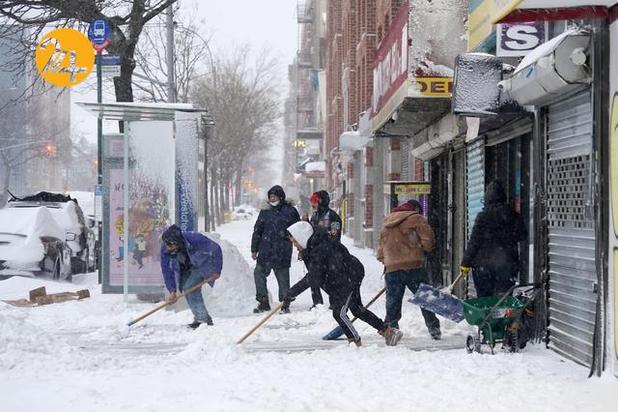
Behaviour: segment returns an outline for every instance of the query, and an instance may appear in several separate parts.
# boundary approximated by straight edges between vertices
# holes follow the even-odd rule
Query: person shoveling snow
[[[198,232],[182,232],[178,226],[172,225],[162,234],[161,259],[161,267],[166,287],[170,293],[167,301],[171,304],[175,303],[183,290],[187,290],[203,282],[207,282],[213,287],[214,281],[220,277],[223,261],[221,248],[218,244]],[[200,288],[184,296],[194,316],[194,321],[187,326],[194,329],[198,328],[202,323],[213,325],[212,319],[205,306]]]
[[[342,328],[349,342],[353,342],[359,347],[361,343],[361,339],[347,315],[348,308],[356,316],[376,329],[385,339],[387,345],[396,345],[403,335],[399,330],[388,326],[372,312],[364,307],[361,300],[360,287],[364,274],[364,268],[358,259],[351,255],[345,246],[329,237],[325,231],[314,231],[310,223],[302,221],[291,225],[288,229],[290,240],[299,251],[303,253],[303,259],[308,271],[303,278],[290,288],[283,301],[283,308],[288,307],[295,298],[304,291],[310,288],[321,288],[328,294],[334,318]]]

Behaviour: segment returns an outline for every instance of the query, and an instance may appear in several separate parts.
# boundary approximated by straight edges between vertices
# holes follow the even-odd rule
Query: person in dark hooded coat
[[[253,313],[258,313],[270,310],[267,286],[267,278],[271,271],[274,271],[277,280],[279,301],[283,300],[289,288],[289,269],[291,265],[292,245],[288,238],[286,230],[291,225],[300,220],[299,212],[286,200],[285,192],[281,186],[275,185],[268,192],[268,205],[260,211],[253,232],[251,246],[252,258],[257,261],[254,273],[254,277],[256,288],[256,299],[259,303]]]
[[[285,308],[289,308],[290,303],[300,294],[309,288],[321,288],[328,294],[333,316],[350,342],[354,342],[357,346],[361,346],[361,339],[347,315],[348,308],[356,316],[373,327],[385,340],[388,345],[395,346],[404,334],[397,329],[391,327],[386,324],[372,312],[363,306],[360,293],[360,288],[364,274],[364,268],[361,262],[349,252],[345,246],[332,238],[324,231],[314,230],[311,224],[305,221],[300,221],[289,227],[288,232],[291,240],[299,251],[303,253],[304,261],[308,271],[306,275],[293,286],[289,290],[283,301]]]
[[[168,299],[169,303],[175,303],[181,291],[189,289],[205,280],[209,281],[210,286],[214,287],[214,281],[220,277],[223,262],[221,247],[209,238],[197,232],[184,232],[176,225],[172,225],[162,234],[161,257],[161,268],[166,287],[170,293]],[[214,323],[206,308],[203,299],[201,288],[184,296],[194,316],[194,321],[187,326],[194,329],[198,328],[203,322],[210,326]]]
[[[478,297],[494,296],[505,293],[513,285],[519,271],[519,242],[525,239],[526,233],[521,216],[506,203],[506,195],[502,183],[495,179],[488,186],[485,193],[485,205],[482,211],[477,215],[468,244],[461,263],[461,272],[468,273],[473,267],[473,280]]]
[[[310,202],[314,211],[310,219],[311,224],[315,230],[322,230],[328,233],[335,240],[340,241],[342,232],[342,222],[340,216],[333,210],[329,207],[330,199],[328,192],[322,190],[313,193],[310,198]],[[320,289],[312,288],[311,290],[313,303],[314,305],[323,304],[323,298]]]

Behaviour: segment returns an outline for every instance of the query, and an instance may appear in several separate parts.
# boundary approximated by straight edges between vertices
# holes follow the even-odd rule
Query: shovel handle
[[[280,303],[265,316],[251,329],[243,336],[237,341],[237,344],[240,344],[256,331],[259,328],[269,319],[283,307],[283,303]]]
[[[447,292],[450,293],[451,293],[454,288],[461,278],[465,275],[468,276],[462,271],[460,271],[459,275],[456,277],[452,284],[448,287]]]
[[[146,313],[135,319],[130,322],[126,325],[131,326],[167,306],[171,305],[176,302],[165,302]],[[179,295],[177,299],[182,297],[197,290],[203,286],[212,279],[206,279],[200,283],[184,291]]]

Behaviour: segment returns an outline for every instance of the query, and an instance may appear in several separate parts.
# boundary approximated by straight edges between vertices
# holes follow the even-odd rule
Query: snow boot
[[[379,332],[384,338],[387,346],[396,346],[403,336],[403,332],[402,332],[396,328],[395,328],[388,326],[383,330]]]
[[[280,311],[280,314],[289,314],[291,313],[289,307],[285,306],[283,306]]]
[[[440,340],[441,338],[441,332],[439,328],[431,328],[430,330],[429,328],[429,333],[432,339],[435,340]]]
[[[348,343],[354,343],[357,347],[361,347],[362,346],[361,339],[360,337],[356,338],[358,339],[350,338],[347,339]]]
[[[257,313],[256,314],[269,311],[271,310],[271,308],[268,301],[268,298],[260,300],[258,305],[253,311],[253,313]]]
[[[187,327],[194,330],[198,328],[203,323],[198,321],[193,321],[193,322],[187,325]]]

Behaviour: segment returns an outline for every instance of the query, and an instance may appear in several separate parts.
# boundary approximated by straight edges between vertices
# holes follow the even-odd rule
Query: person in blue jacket
[[[202,234],[195,232],[182,232],[178,226],[172,225],[162,234],[161,257],[161,267],[166,287],[170,293],[167,301],[174,304],[183,290],[189,289],[205,280],[209,281],[210,286],[214,287],[214,281],[220,277],[222,266],[222,252],[219,245]],[[195,330],[203,323],[213,325],[212,319],[205,306],[200,288],[192,293],[185,295],[188,304],[194,316],[194,321],[187,326]]]

